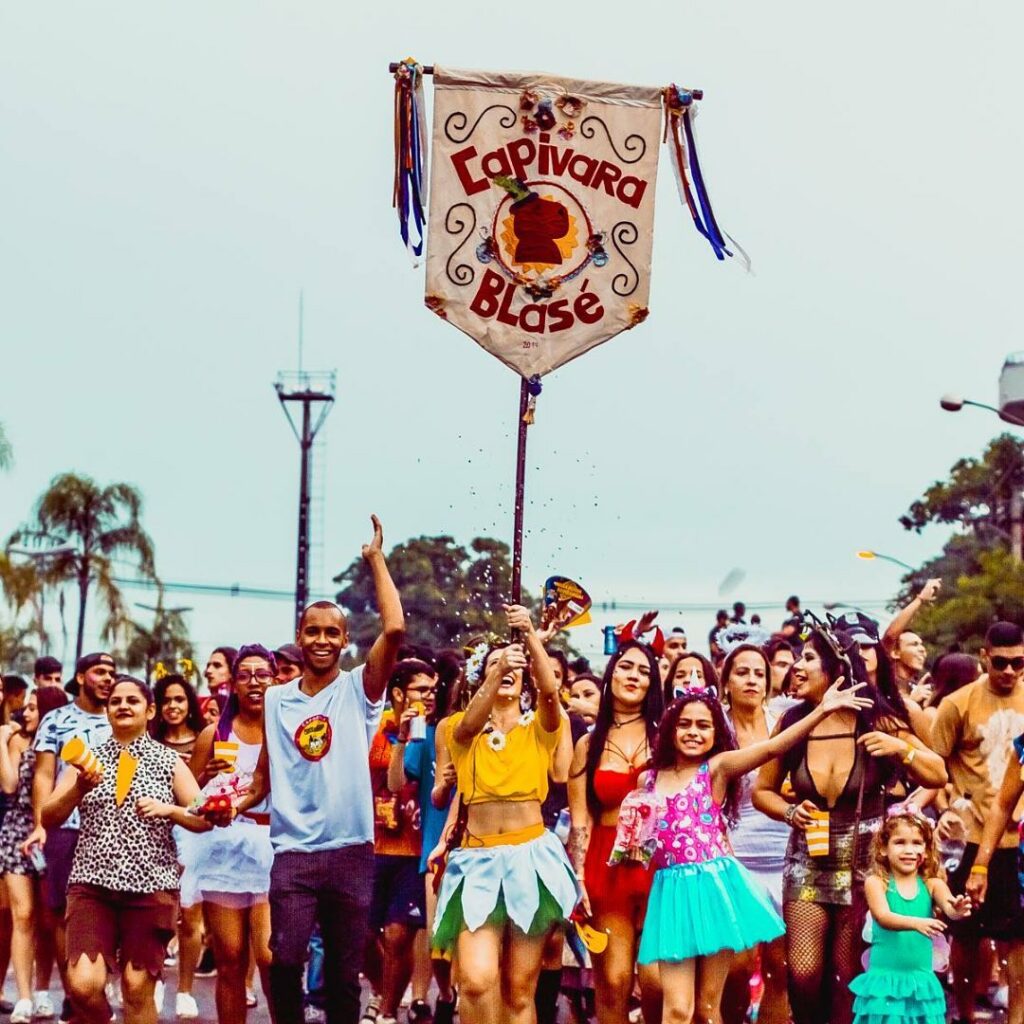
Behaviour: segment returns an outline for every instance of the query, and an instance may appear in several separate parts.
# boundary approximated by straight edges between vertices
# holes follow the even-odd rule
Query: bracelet
[[[970,873],[975,874],[988,875],[989,870],[987,865],[982,865],[976,864],[971,866]]]
[[[909,766],[913,761],[916,755],[918,749],[907,743],[907,750],[902,759],[902,763]]]
[[[797,809],[797,805],[790,805],[784,814],[784,820],[786,824],[792,825]]]

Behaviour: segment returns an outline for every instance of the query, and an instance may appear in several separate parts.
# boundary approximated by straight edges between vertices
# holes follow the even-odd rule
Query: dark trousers
[[[302,981],[303,968],[314,923],[319,923],[324,949],[325,1003],[328,1024],[357,1024],[360,1006],[359,976],[368,935],[368,919],[374,879],[374,855],[371,843],[317,852],[288,851],[276,854],[272,870],[269,896],[272,930],[270,944],[274,958],[270,970],[271,993],[277,1024],[304,1024]]]

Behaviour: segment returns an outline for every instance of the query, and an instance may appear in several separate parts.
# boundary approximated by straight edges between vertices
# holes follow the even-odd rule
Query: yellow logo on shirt
[[[327,754],[331,746],[333,736],[333,732],[329,719],[323,715],[315,715],[303,721],[295,732],[294,741],[298,749],[304,758],[311,761],[319,761]]]

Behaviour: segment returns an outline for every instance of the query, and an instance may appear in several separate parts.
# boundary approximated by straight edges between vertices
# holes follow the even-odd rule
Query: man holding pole
[[[234,811],[241,814],[269,794],[271,799],[271,838],[275,853],[270,885],[273,964],[269,969],[276,1024],[303,1024],[302,970],[314,924],[319,921],[325,952],[326,1006],[328,1024],[355,1024],[359,1014],[359,972],[365,948],[374,875],[373,806],[367,750],[381,715],[385,685],[392,672],[404,634],[404,618],[400,600],[383,555],[381,523],[373,515],[374,537],[361,551],[373,577],[382,629],[370,650],[365,664],[352,671],[341,671],[338,659],[349,643],[345,617],[337,605],[323,600],[305,608],[296,633],[304,664],[302,675],[289,683],[267,688],[263,747],[250,790]]]

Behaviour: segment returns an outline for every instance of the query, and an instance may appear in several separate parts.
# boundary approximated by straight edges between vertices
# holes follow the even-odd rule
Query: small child
[[[851,981],[850,988],[854,995],[854,1024],[944,1024],[946,1017],[946,999],[932,966],[932,939],[946,929],[945,923],[932,916],[935,906],[948,918],[957,919],[970,915],[971,901],[967,895],[954,897],[942,877],[934,847],[932,823],[914,809],[901,806],[893,807],[872,842],[872,872],[865,881],[865,896],[874,923],[867,971]]]
[[[665,1019],[720,1020],[721,997],[734,954],[782,936],[785,928],[767,893],[732,854],[727,828],[735,821],[741,783],[745,774],[790,749],[831,713],[859,710],[870,703],[860,695],[863,683],[845,689],[842,678],[831,687],[811,714],[769,739],[739,750],[714,690],[686,688],[664,714],[656,740],[651,770],[641,775],[639,800],[622,804],[627,811],[620,819],[616,845],[626,855],[650,858],[656,870],[638,954],[639,964],[657,963],[662,984]],[[653,821],[651,850],[645,829],[636,830],[634,817],[638,815]]]

